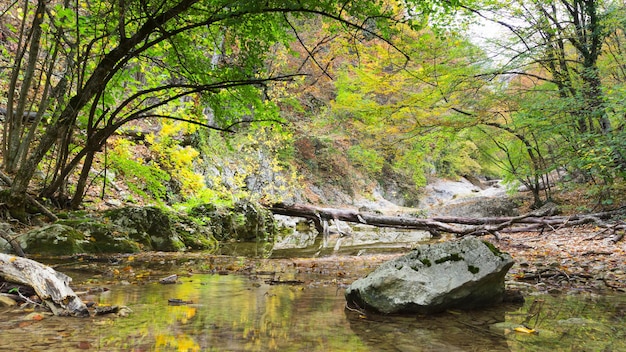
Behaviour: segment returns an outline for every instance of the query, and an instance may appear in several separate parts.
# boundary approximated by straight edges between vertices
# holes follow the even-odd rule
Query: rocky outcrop
[[[60,255],[80,253],[85,252],[85,245],[89,245],[89,241],[83,233],[69,226],[60,224],[51,224],[30,231],[19,239],[21,246],[25,253],[31,254],[50,255]]]
[[[446,203],[445,205],[433,207],[426,212],[431,216],[465,217],[472,218],[495,217],[507,217],[519,215],[519,204],[515,199],[503,196],[501,197],[488,197],[479,196],[464,198]]]
[[[471,309],[501,302],[505,291],[504,280],[505,275],[514,262],[510,255],[501,252],[491,244],[472,237],[466,237],[458,241],[419,246],[407,255],[385,263],[369,275],[354,282],[346,291],[345,296],[349,306],[385,314],[416,313],[428,314],[443,311],[447,309]]]
[[[213,236],[219,240],[252,241],[272,241],[277,231],[275,220],[271,212],[266,208],[254,203],[246,201],[239,201],[232,207],[218,207],[213,204],[203,204],[195,207],[190,211],[190,215],[195,218],[201,220],[210,226]]]
[[[169,251],[177,251],[185,249],[185,245],[181,238],[173,229],[173,223],[170,214],[159,208],[155,207],[125,207],[111,210],[104,215],[113,223],[123,228],[125,228],[130,238],[137,242],[146,250]]]
[[[247,202],[240,202],[230,207],[219,207],[209,204],[195,207],[190,216],[157,207],[139,207],[133,206],[117,208],[101,213],[86,214],[82,212],[65,213],[56,223],[31,230],[23,236],[19,236],[19,244],[27,254],[53,255],[71,255],[79,253],[130,253],[142,251],[159,251],[216,250],[218,246],[218,240],[227,241],[249,241],[272,242],[277,230],[271,212],[261,206]],[[0,252],[12,252],[10,247],[4,240],[0,242]]]
[[[81,253],[133,253],[143,251],[213,250],[217,248],[217,242],[212,235],[210,226],[204,226],[197,223],[191,218],[177,213],[154,207],[124,207],[102,213],[86,214],[82,212],[66,213],[55,223],[31,230],[18,238],[19,244],[27,254],[51,255],[71,255]],[[0,243],[0,251],[11,252],[11,248],[6,244]]]

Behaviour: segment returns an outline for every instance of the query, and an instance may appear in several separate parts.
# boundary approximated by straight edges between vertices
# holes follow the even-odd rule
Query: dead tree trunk
[[[89,316],[88,308],[69,286],[72,279],[68,276],[38,262],[28,259],[0,253],[0,276],[6,281],[26,285],[32,287],[44,304],[56,315]]]
[[[592,223],[604,228],[609,228],[613,231],[626,229],[626,224],[622,223],[616,224],[607,224],[603,221],[626,211],[626,207],[607,212],[591,214],[586,214],[567,216],[541,216],[541,214],[533,213],[515,217],[470,218],[454,217],[418,218],[408,216],[388,216],[364,213],[348,209],[325,208],[299,204],[290,205],[276,204],[268,208],[275,214],[306,218],[314,221],[318,230],[322,227],[318,225],[329,220],[339,220],[349,222],[365,224],[378,227],[389,227],[427,231],[434,235],[441,233],[450,233],[458,236],[473,235],[493,235],[498,238],[498,232],[517,232],[550,231],[560,228]]]
[[[470,233],[465,230],[442,222],[431,219],[425,219],[410,217],[401,217],[377,215],[359,212],[354,210],[347,209],[325,208],[299,204],[291,205],[277,204],[268,208],[275,214],[307,218],[315,222],[318,232],[320,228],[319,223],[330,220],[339,220],[349,222],[365,224],[380,227],[388,227],[428,231],[435,235],[441,232],[464,234]]]

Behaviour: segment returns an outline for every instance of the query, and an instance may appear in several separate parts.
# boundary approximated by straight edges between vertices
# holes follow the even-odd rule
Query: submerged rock
[[[502,302],[505,290],[504,277],[514,262],[509,254],[500,252],[491,244],[472,237],[466,237],[458,241],[419,246],[407,255],[385,263],[367,276],[356,281],[347,288],[345,295],[348,305],[385,314],[406,313],[434,313],[450,309],[472,309]]]

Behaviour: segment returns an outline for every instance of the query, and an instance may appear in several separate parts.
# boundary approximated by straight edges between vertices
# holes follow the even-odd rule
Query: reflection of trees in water
[[[0,350],[72,350],[85,341],[101,350],[200,351],[393,351],[523,351],[569,350],[573,345],[591,351],[610,350],[626,350],[626,343],[623,338],[626,334],[626,295],[572,295],[528,297],[523,307],[504,306],[499,309],[448,312],[432,316],[363,316],[345,310],[344,289],[321,281],[298,285],[265,285],[271,274],[250,278],[240,275],[195,275],[181,278],[182,284],[170,285],[155,284],[109,286],[111,290],[101,296],[100,304],[128,305],[133,311],[127,318],[98,317],[88,320],[47,318],[24,327],[25,322],[8,313],[0,324]],[[540,332],[536,335],[503,332],[525,322]],[[188,305],[170,306],[167,302],[171,297],[194,302]],[[316,269],[324,268],[326,280],[336,276],[337,272],[316,262]],[[275,279],[287,280],[295,278],[277,269]],[[534,299],[546,300],[540,308],[532,308]],[[538,318],[526,319],[536,312]]]

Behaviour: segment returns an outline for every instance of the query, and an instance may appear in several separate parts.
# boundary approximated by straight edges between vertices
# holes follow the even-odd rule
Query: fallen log
[[[24,285],[32,287],[41,300],[54,315],[61,316],[65,315],[78,316],[88,316],[89,312],[86,305],[82,301],[74,292],[69,285],[72,279],[68,276],[62,273],[56,271],[50,267],[29,259],[6,254],[0,253],[0,276],[6,281]]]
[[[626,229],[626,224],[622,223],[614,224],[608,224],[604,221],[616,215],[625,213],[626,207],[606,212],[590,214],[583,214],[568,216],[539,216],[534,213],[527,214],[515,217],[496,217],[480,218],[448,217],[418,218],[410,216],[390,216],[360,212],[356,210],[319,207],[301,204],[293,204],[289,205],[281,203],[270,206],[269,210],[275,214],[305,218],[313,221],[320,234],[327,234],[328,228],[326,223],[330,220],[339,220],[348,222],[365,224],[378,227],[388,227],[428,231],[432,234],[447,233],[454,234],[458,236],[473,235],[492,235],[498,238],[498,233],[515,232],[553,231],[559,228],[568,227],[591,223],[603,228],[608,228],[613,232]]]
[[[349,222],[365,224],[380,227],[388,227],[429,231],[434,234],[438,232],[457,233],[464,233],[464,230],[448,224],[430,219],[426,219],[410,217],[399,217],[369,214],[347,209],[325,208],[299,204],[290,205],[280,204],[275,204],[268,209],[275,214],[307,218],[315,222],[316,227],[320,233],[327,232],[327,226],[320,226],[320,223],[330,220],[339,220]]]

